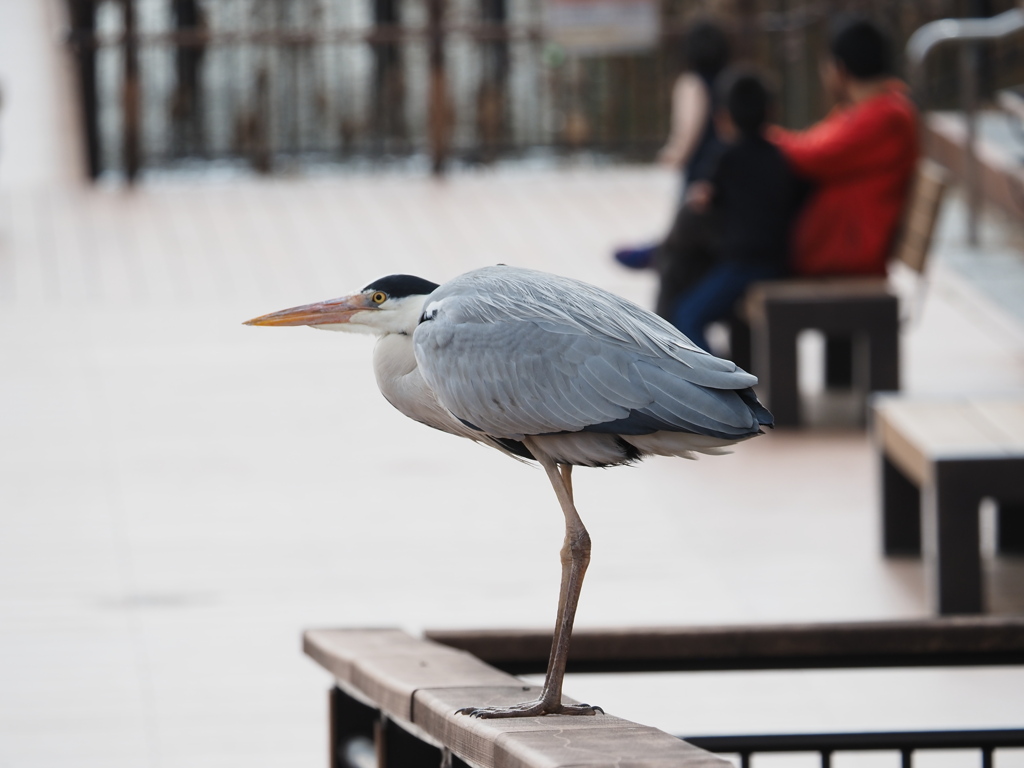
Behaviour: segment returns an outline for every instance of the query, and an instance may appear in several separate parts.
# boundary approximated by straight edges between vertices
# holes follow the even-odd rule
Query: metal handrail
[[[913,33],[907,42],[906,51],[910,81],[923,109],[927,103],[927,93],[925,83],[925,68],[929,55],[940,46],[954,43],[960,45],[960,95],[966,123],[965,152],[965,182],[968,198],[968,219],[967,240],[972,247],[978,245],[978,220],[980,212],[980,179],[976,148],[977,57],[973,55],[976,44],[998,41],[1024,31],[1024,9],[1016,8],[990,18],[943,19],[925,24]]]
[[[914,32],[907,41],[906,50],[912,84],[917,92],[924,93],[923,82],[924,67],[927,58],[936,47],[949,42],[971,43],[995,41],[1024,30],[1024,9],[1017,8],[989,18],[942,19],[925,24]]]

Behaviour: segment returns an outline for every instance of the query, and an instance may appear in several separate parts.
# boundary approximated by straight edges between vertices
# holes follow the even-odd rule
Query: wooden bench
[[[304,636],[304,651],[334,676],[337,686],[331,696],[331,766],[344,765],[343,754],[355,739],[372,740],[379,768],[404,768],[408,766],[461,766],[467,763],[484,768],[557,768],[564,766],[599,768],[627,765],[637,768],[728,768],[728,762],[661,731],[605,714],[588,717],[558,716],[484,720],[454,714],[460,707],[513,704],[535,697],[540,690],[490,666],[466,652],[428,640],[418,639],[396,629],[372,630],[308,630]]]
[[[879,397],[874,406],[874,434],[881,465],[880,478],[883,548],[886,555],[914,555],[925,554],[933,603],[939,614],[978,613],[984,610],[980,547],[979,502],[988,497],[998,502],[997,549],[1003,553],[1024,554],[1024,395],[999,398],[923,398]]]
[[[868,393],[899,390],[899,348],[900,316],[898,296],[885,278],[840,278],[771,281],[754,284],[747,293],[731,326],[733,359],[742,367],[747,367],[760,378],[759,395],[774,415],[777,426],[798,426],[801,420],[798,378],[797,337],[803,330],[814,329],[824,332],[828,341],[826,365],[833,371],[846,369],[850,373],[827,376],[829,382],[850,384],[864,396],[865,414]],[[925,160],[918,168],[900,235],[894,246],[892,257],[919,275],[923,274],[940,205],[946,186],[945,173],[936,165]]]

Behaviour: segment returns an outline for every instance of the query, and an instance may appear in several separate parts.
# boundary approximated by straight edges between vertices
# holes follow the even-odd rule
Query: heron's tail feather
[[[737,393],[745,404],[750,408],[759,425],[766,426],[770,428],[774,428],[774,418],[770,411],[759,402],[752,388],[748,388],[743,390],[738,390]]]

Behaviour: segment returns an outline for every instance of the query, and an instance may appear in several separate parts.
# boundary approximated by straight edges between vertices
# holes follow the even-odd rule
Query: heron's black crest
[[[401,298],[412,296],[428,295],[438,288],[437,284],[416,276],[400,274],[387,276],[378,279],[366,286],[362,291],[381,291],[385,293],[391,298]]]

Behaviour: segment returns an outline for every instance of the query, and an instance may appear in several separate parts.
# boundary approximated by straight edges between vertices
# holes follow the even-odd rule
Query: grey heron
[[[408,275],[393,275],[376,280],[351,296],[291,308],[249,320],[247,325],[310,327],[377,334],[373,360],[377,383],[385,398],[406,416],[436,429],[486,444],[517,458],[537,461],[545,470],[565,518],[561,584],[553,642],[545,681],[539,699],[511,707],[470,707],[459,712],[485,718],[556,714],[595,714],[595,706],[562,704],[562,683],[578,599],[591,552],[591,539],[573,503],[572,466],[612,466],[633,463],[649,455],[693,457],[694,453],[719,454],[727,446],[762,433],[761,425],[772,425],[772,417],[752,392],[756,377],[698,347],[661,318],[620,297],[580,281],[528,269],[496,265],[468,272],[442,285]]]

